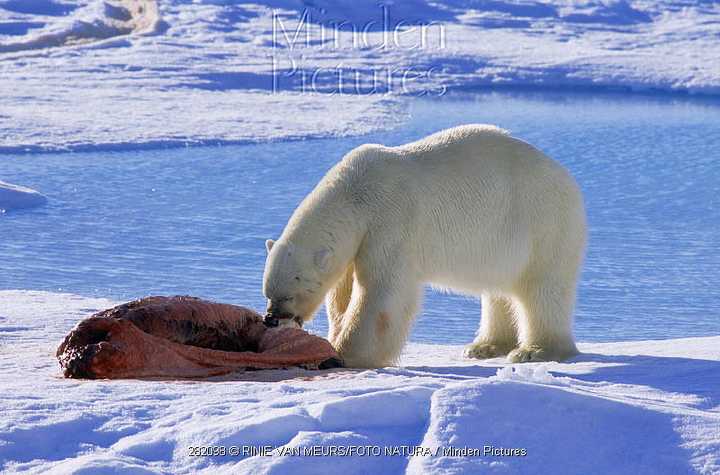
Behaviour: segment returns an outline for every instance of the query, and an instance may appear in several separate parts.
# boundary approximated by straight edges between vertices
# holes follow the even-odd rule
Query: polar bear
[[[465,125],[435,133],[421,140],[394,148],[369,143],[353,150],[334,166],[295,210],[277,242],[268,239],[263,285],[269,314],[284,323],[309,321],[324,299],[329,320],[329,339],[348,367],[380,367],[396,363],[420,304],[424,285],[480,297],[482,311],[478,333],[464,354],[472,358],[490,358],[507,354],[510,362],[562,360],[577,353],[571,326],[576,289],[586,241],[586,222],[582,194],[568,171],[534,147],[491,125]]]

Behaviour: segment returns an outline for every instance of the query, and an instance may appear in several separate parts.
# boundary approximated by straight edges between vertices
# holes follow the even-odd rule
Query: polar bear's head
[[[266,322],[272,324],[303,326],[303,322],[310,320],[321,304],[327,289],[327,284],[333,273],[333,250],[323,245],[314,246],[300,245],[280,239],[277,243],[271,240],[266,241],[266,248],[268,252],[263,279],[263,292],[268,301]]]

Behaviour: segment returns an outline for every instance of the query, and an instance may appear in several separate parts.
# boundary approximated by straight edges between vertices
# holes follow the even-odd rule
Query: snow
[[[30,188],[11,184],[0,181],[0,214],[15,209],[31,208],[45,204],[47,201],[46,197],[40,193]]]
[[[718,3],[677,0],[556,0],[548,3],[525,0],[430,1],[322,0],[262,0],[234,2],[217,0],[77,0],[0,0],[0,150],[9,152],[174,146],[203,143],[242,143],[281,139],[352,135],[391,127],[406,118],[408,100],[417,95],[438,95],[447,89],[512,86],[647,90],[716,95],[720,92],[720,27]],[[347,21],[338,32],[332,26]]]
[[[10,473],[282,473],[309,474],[332,470],[347,474],[380,473],[556,473],[559,466],[567,473],[667,474],[688,473],[714,474],[720,472],[720,336],[657,341],[580,344],[581,355],[569,362],[507,365],[500,358],[481,362],[462,359],[462,347],[411,343],[404,353],[401,366],[370,370],[337,370],[318,372],[299,370],[256,371],[208,381],[79,381],[62,379],[53,352],[64,334],[81,318],[117,302],[74,295],[32,291],[0,290],[0,412],[0,470]],[[269,446],[270,456],[189,456],[190,446],[243,447],[247,450]],[[524,450],[526,455],[451,456],[450,449],[488,451]],[[334,450],[365,450],[364,455],[302,456],[302,449],[323,451]],[[386,449],[397,455],[384,455]]]

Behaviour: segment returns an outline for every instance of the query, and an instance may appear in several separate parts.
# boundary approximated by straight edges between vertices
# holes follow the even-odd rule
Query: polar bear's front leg
[[[351,263],[341,278],[328,293],[325,300],[326,311],[328,316],[329,329],[328,334],[328,340],[333,341],[341,330],[343,325],[343,318],[350,302],[352,292],[354,276],[354,265]]]
[[[465,356],[470,358],[485,359],[505,355],[518,346],[517,330],[515,323],[515,316],[511,301],[503,297],[488,295],[482,295],[482,313],[480,327],[477,336],[473,342],[465,348]]]
[[[370,368],[386,366],[396,363],[407,338],[412,323],[419,308],[422,297],[422,285],[412,280],[411,273],[398,272],[392,275],[364,279],[359,277],[348,308],[344,316],[342,330],[330,340],[347,367]]]

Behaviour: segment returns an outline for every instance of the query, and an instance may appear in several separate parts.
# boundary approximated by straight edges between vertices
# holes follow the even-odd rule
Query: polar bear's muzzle
[[[293,327],[302,328],[303,321],[301,317],[287,314],[279,314],[269,313],[264,316],[263,323],[268,327],[272,327],[289,326]]]
[[[269,327],[281,327],[288,326],[301,329],[304,321],[303,317],[298,314],[293,304],[295,299],[292,297],[277,297],[268,299],[267,312],[264,318],[264,324]]]

